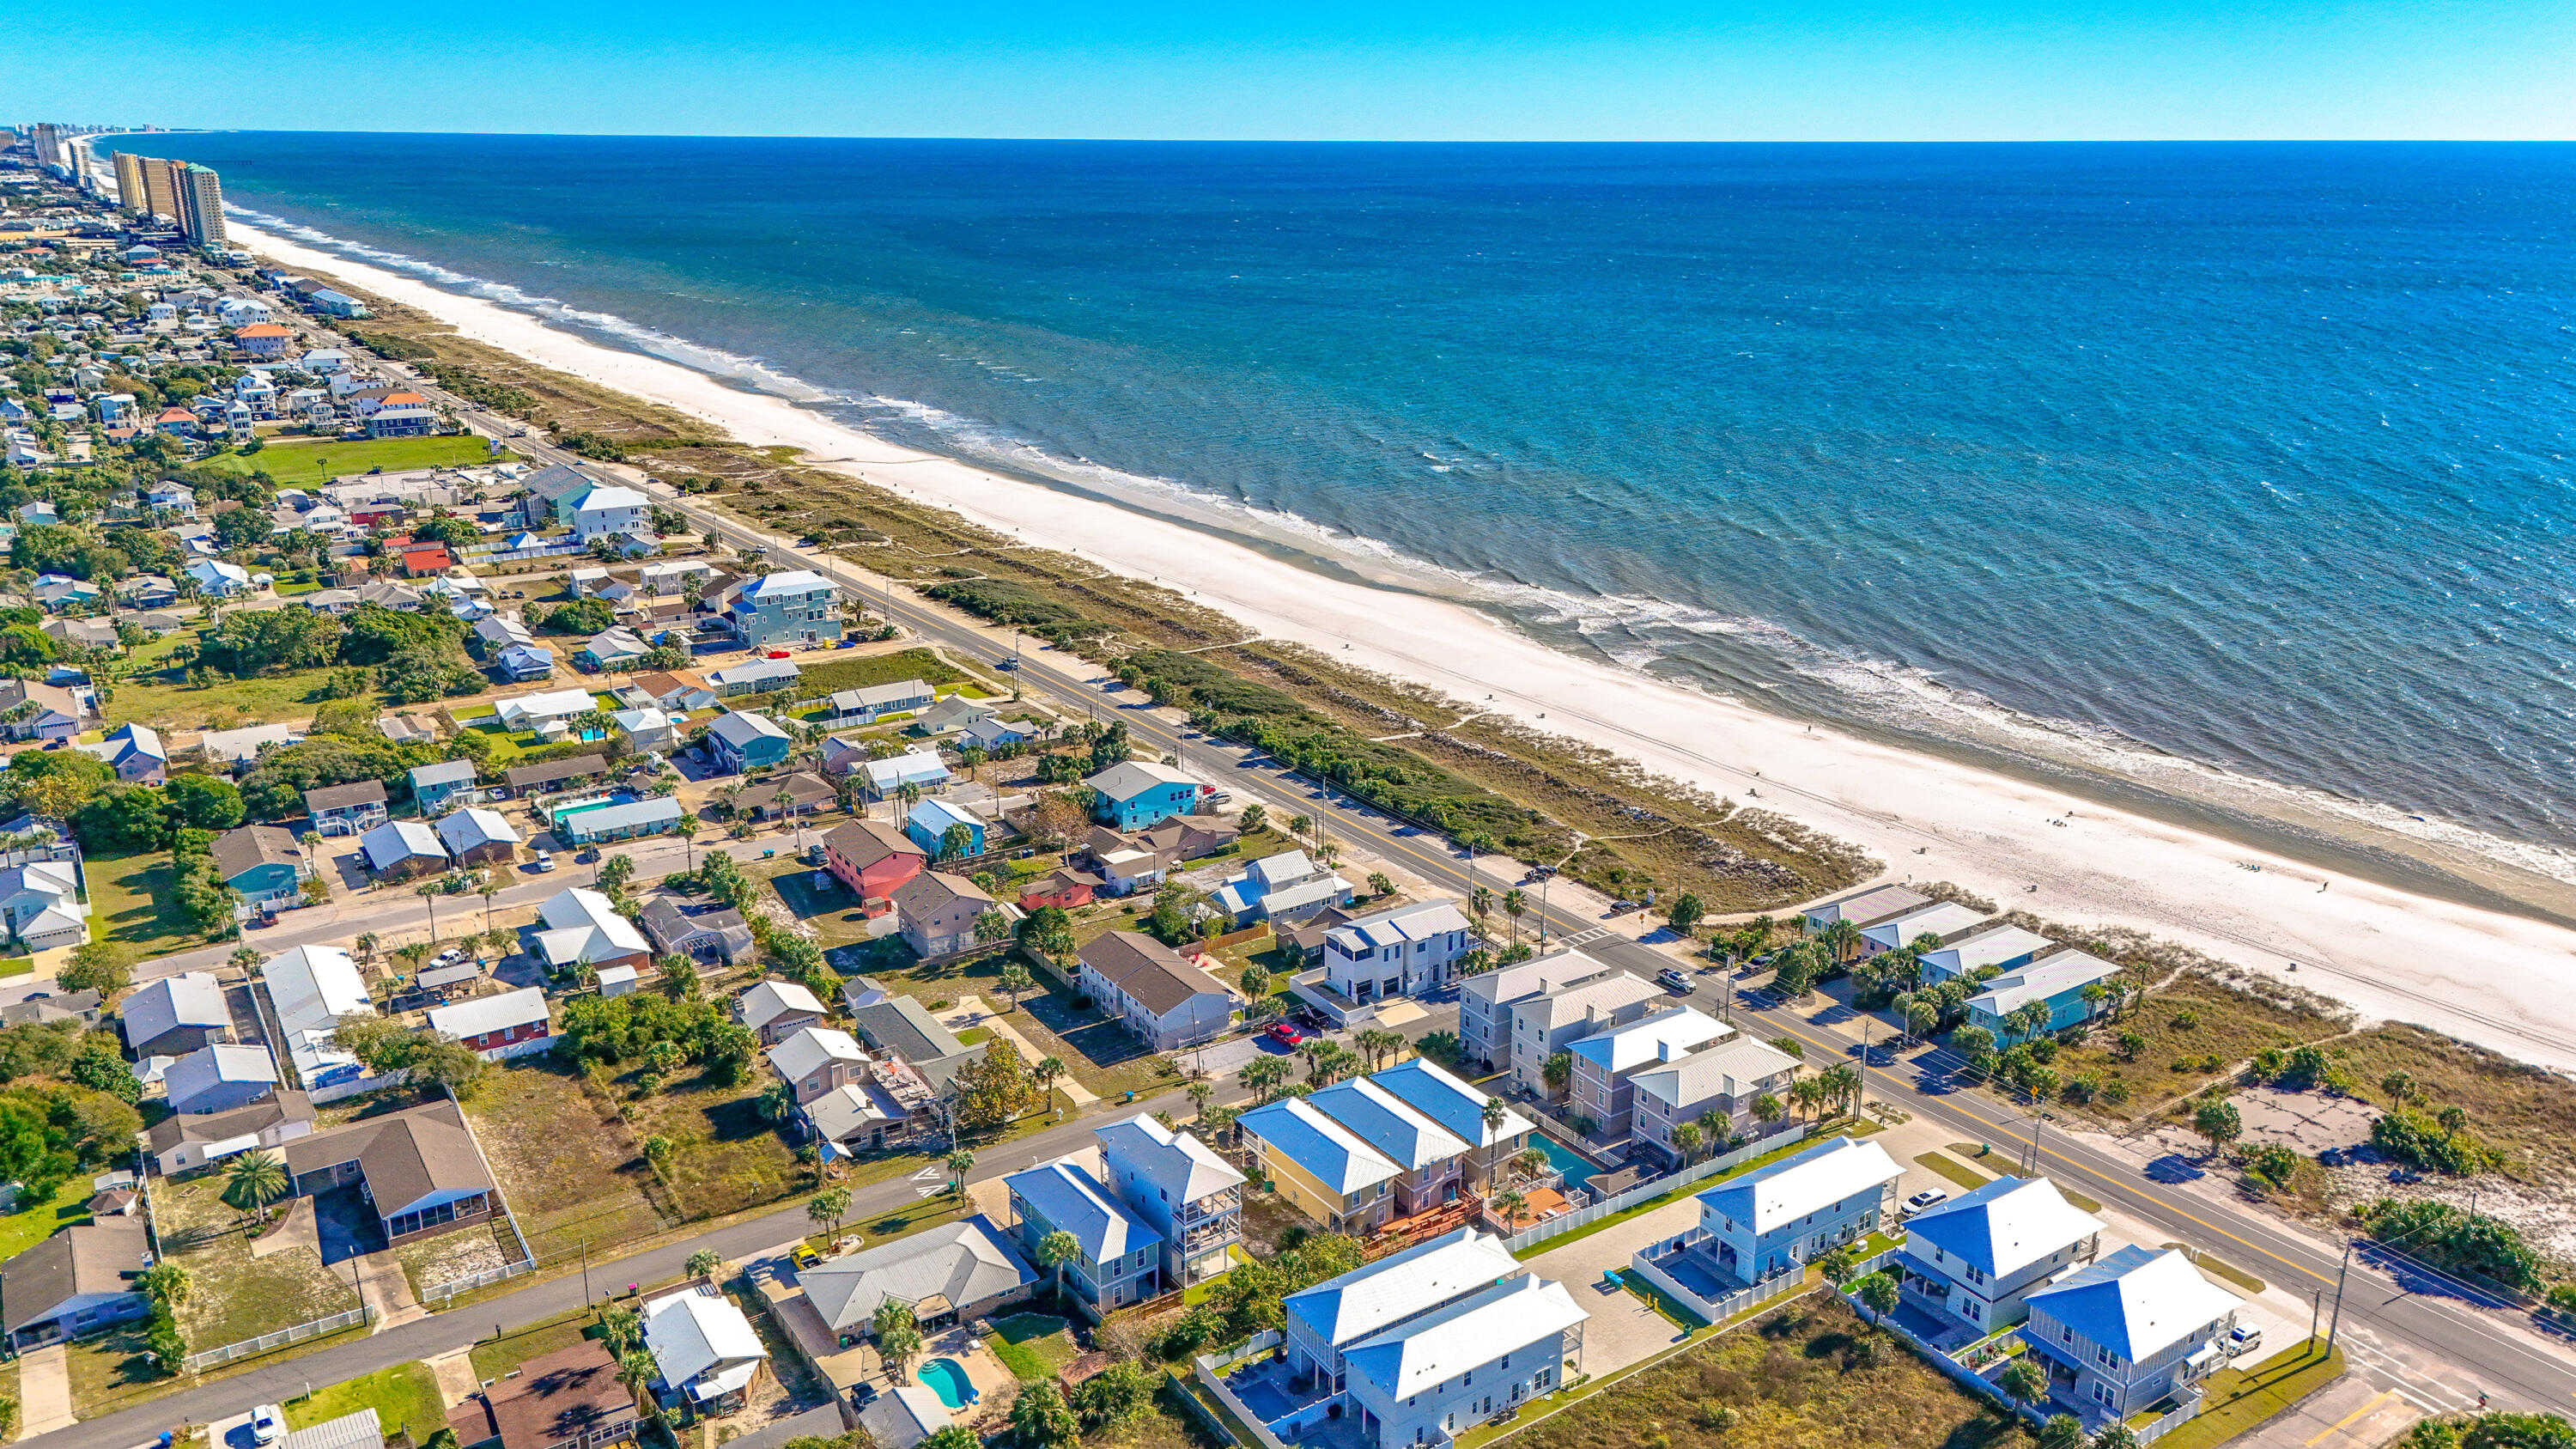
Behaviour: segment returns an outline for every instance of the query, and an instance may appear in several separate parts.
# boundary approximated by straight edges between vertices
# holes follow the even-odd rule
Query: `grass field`
[[[1958,1186],[1972,1191],[1985,1185],[1990,1180],[1987,1176],[1967,1167],[1944,1152],[1934,1151],[1916,1155],[1915,1162]]]
[[[594,1251],[659,1232],[662,1219],[648,1195],[649,1171],[640,1157],[640,1136],[588,1092],[574,1069],[546,1054],[513,1061],[493,1072],[465,1109],[532,1252],[543,1258],[591,1244]]]
[[[672,1086],[634,1104],[638,1114],[633,1127],[639,1138],[662,1135],[675,1147],[663,1176],[683,1217],[718,1216],[778,1200],[802,1186],[806,1174],[777,1129],[758,1115],[756,1099],[767,1083],[764,1074],[752,1074],[737,1086],[719,1087],[685,1076]]]
[[[1839,1299],[1816,1294],[1635,1373],[1512,1437],[1522,1449],[1734,1449],[1749,1445],[1813,1446],[1867,1445],[1877,1449],[1984,1449],[2030,1443],[2018,1421],[1986,1406],[1884,1334],[1871,1332]]]
[[[407,1432],[416,1444],[446,1424],[444,1405],[435,1377],[427,1365],[418,1361],[400,1364],[317,1390],[306,1397],[284,1403],[290,1429],[298,1430],[371,1407],[377,1411],[379,1425],[388,1437]]]
[[[597,1322],[593,1309],[585,1308],[569,1314],[529,1325],[515,1326],[508,1334],[475,1343],[469,1357],[479,1380],[497,1380],[527,1361],[579,1346]]]
[[[2324,1354],[2322,1340],[2310,1339],[2267,1358],[2250,1369],[2225,1368],[2214,1373],[2203,1383],[2205,1397],[2201,1413],[2157,1442],[2173,1449],[2212,1449],[2252,1429],[2340,1377],[2346,1364],[2340,1348]]]
[[[797,692],[801,698],[918,678],[936,687],[972,682],[971,677],[924,648],[912,648],[892,653],[809,664],[802,666]]]
[[[197,936],[177,910],[173,897],[174,871],[168,856],[159,854],[118,855],[90,855],[83,867],[90,895],[93,937],[114,946],[124,960],[130,962],[199,944]]]
[[[159,1177],[149,1180],[153,1212],[164,1250],[194,1276],[191,1294],[178,1311],[181,1329],[193,1349],[212,1349],[357,1307],[360,1296],[347,1280],[354,1265],[342,1265],[337,1272],[309,1247],[289,1247],[256,1259],[251,1256],[251,1231],[235,1209],[221,1201],[226,1179],[218,1172],[181,1180]]]
[[[103,706],[103,718],[110,727],[130,721],[167,729],[222,729],[311,717],[318,702],[320,689],[332,671],[312,668],[244,679],[221,677],[211,688],[192,688],[167,671],[134,676],[115,685],[114,698]]]
[[[2103,1083],[2122,1082],[2130,1095],[2126,1103],[2108,1103],[2097,1096],[2085,1110],[2119,1120],[2150,1113],[2227,1073],[2265,1047],[2288,1047],[2336,1034],[2334,1023],[2301,1015],[2187,976],[2168,989],[2155,992],[2120,1019],[2094,1028],[2084,1040],[2064,1047],[2050,1065],[2064,1079],[2093,1074]],[[2121,1033],[2135,1031],[2144,1041],[2134,1058],[2122,1059],[2114,1050]]]
[[[84,1201],[75,1200],[38,1203],[0,1218],[0,1262],[12,1257],[66,1227],[92,1221]]]
[[[211,470],[237,473],[266,472],[281,486],[298,486],[364,473],[375,468],[391,471],[512,461],[517,454],[490,455],[484,439],[471,436],[429,436],[362,440],[276,441],[252,455],[227,454],[210,459],[203,465]]]
[[[2563,1178],[2576,1168],[2576,1139],[2566,1128],[2576,1117],[2576,1084],[2549,1072],[2410,1025],[2392,1023],[2375,1026],[2331,1043],[2327,1049],[2355,1078],[2354,1096],[2384,1106],[2389,1098],[2381,1083],[2393,1072],[2404,1072],[2414,1080],[2414,1092],[2434,1109],[2455,1104],[2467,1112],[2472,1133],[2506,1153],[2504,1172],[2519,1179],[2546,1181]]]

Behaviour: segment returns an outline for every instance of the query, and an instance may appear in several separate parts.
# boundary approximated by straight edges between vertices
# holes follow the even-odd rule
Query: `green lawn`
[[[281,486],[303,485],[364,473],[377,467],[389,471],[513,461],[518,454],[489,455],[484,438],[470,436],[428,436],[357,441],[339,440],[273,442],[254,455],[225,454],[208,460],[203,466],[213,470],[246,474],[264,470]]]
[[[128,962],[196,945],[197,937],[174,906],[174,871],[168,856],[160,854],[90,855],[83,867],[90,894],[94,937],[117,947]]]
[[[1814,1146],[1832,1134],[1820,1131],[1805,1138],[1739,1164],[1725,1172],[1684,1184],[1645,1202],[1554,1237],[1538,1241],[1514,1255],[1524,1260],[1564,1247],[1582,1238],[1666,1205],[1683,1197],[1703,1192],[1723,1182],[1778,1161],[1790,1155]]]
[[[1048,1315],[1023,1312],[996,1322],[992,1347],[997,1357],[1024,1383],[1050,1379],[1080,1353],[1063,1319]]]
[[[2201,1413],[2157,1442],[2173,1449],[2212,1449],[2250,1430],[2337,1379],[2346,1367],[2341,1349],[2325,1352],[2322,1339],[2311,1338],[2262,1361],[2250,1369],[2225,1368],[2214,1373],[2202,1384],[2205,1396]]]
[[[12,1257],[63,1228],[90,1221],[90,1215],[84,1202],[76,1200],[70,1202],[50,1201],[33,1205],[0,1218],[0,1262]]]
[[[914,648],[883,655],[833,660],[802,666],[798,687],[800,698],[918,678],[936,687],[967,682],[970,677],[925,648]]]
[[[33,973],[35,966],[32,955],[10,957],[0,960],[0,979]]]
[[[1990,1181],[1988,1177],[1970,1168],[1943,1152],[1933,1151],[1916,1155],[1915,1162],[1962,1188],[1973,1190],[1983,1187]]]
[[[406,1432],[417,1443],[446,1425],[444,1406],[433,1371],[416,1360],[315,1390],[307,1397],[285,1403],[289,1427],[298,1430],[371,1407],[377,1410],[379,1426],[389,1437]]]

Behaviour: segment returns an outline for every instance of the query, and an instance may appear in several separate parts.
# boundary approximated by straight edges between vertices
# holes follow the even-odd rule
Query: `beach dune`
[[[2576,932],[2538,921],[2393,888],[1996,772],[1799,722],[1549,648],[1470,608],[1413,593],[1336,580],[1175,522],[996,475],[961,461],[899,447],[773,396],[744,391],[673,362],[605,346],[517,311],[238,225],[241,242],[289,267],[332,272],[527,359],[711,421],[746,443],[799,447],[812,461],[953,509],[981,523],[1182,589],[1241,620],[1247,633],[1306,644],[1359,666],[1419,680],[1500,713],[1624,753],[1648,768],[1781,813],[1867,848],[1889,864],[1889,879],[1945,880],[2052,920],[2136,927],[2345,1001],[2369,1018],[2408,1021],[2553,1069],[2576,1070],[2576,1006]]]

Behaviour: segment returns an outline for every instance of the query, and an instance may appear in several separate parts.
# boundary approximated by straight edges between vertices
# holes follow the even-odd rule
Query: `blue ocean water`
[[[1150,506],[1178,487],[1268,538],[1505,612],[1545,638],[1789,711],[2139,777],[2174,757],[2549,849],[2576,846],[2569,446],[2576,413],[2576,147],[2515,145],[1529,146],[1142,144],[226,134],[156,138],[157,149],[218,167],[230,200],[611,335],[801,396],[890,435]]]

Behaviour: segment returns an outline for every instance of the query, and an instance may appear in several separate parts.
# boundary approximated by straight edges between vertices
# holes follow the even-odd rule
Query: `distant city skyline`
[[[1879,0],[1875,3],[1643,3],[1575,12],[1518,1],[1381,6],[1328,0],[1289,11],[1165,4],[758,8],[586,3],[531,9],[457,0],[356,40],[343,26],[263,25],[226,6],[170,13],[140,27],[116,12],[67,12],[14,34],[10,106],[22,118],[61,115],[205,128],[559,133],[1375,140],[2004,140],[2354,138],[2576,139],[2576,8],[2558,0],[2300,0],[2254,8],[2205,0]]]

